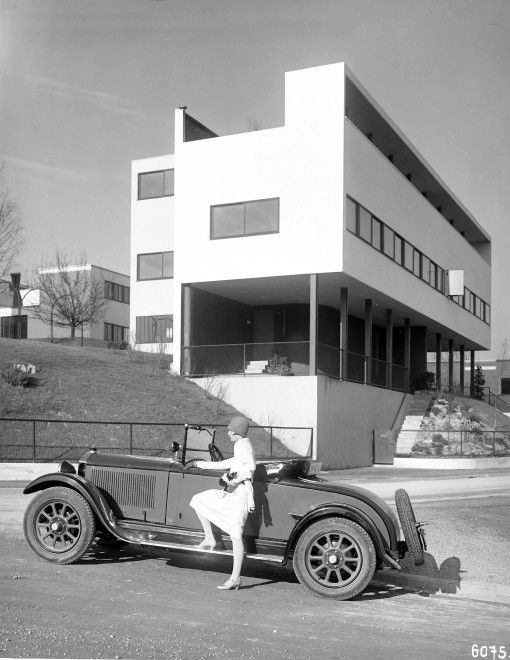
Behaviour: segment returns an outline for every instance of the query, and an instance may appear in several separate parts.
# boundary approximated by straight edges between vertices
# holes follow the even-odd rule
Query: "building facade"
[[[285,82],[285,122],[283,127],[219,137],[180,108],[175,113],[175,154],[133,163],[131,325],[137,328],[135,344],[152,348],[163,342],[180,374],[199,379],[220,378],[229,390],[230,401],[260,423],[313,427],[315,436],[313,454],[330,467],[371,464],[373,430],[390,428],[412,380],[427,371],[427,351],[435,351],[439,364],[442,351],[466,353],[490,347],[490,238],[343,63],[286,73]]]
[[[104,289],[104,295],[106,302],[102,316],[96,323],[83,325],[83,337],[114,342],[129,342],[130,338],[129,318],[130,296],[130,279],[128,275],[118,273],[95,265],[88,264],[79,266],[69,266],[69,270],[81,270],[89,277],[100,282]],[[41,295],[38,289],[31,289],[27,286],[21,289],[22,306],[21,323],[21,338],[48,338],[51,334],[50,324],[39,319],[34,313],[40,302]],[[18,312],[15,291],[10,287],[6,287],[0,297],[0,329],[2,338],[18,338]],[[70,337],[70,327],[61,327],[54,323],[53,328],[53,338]],[[56,269],[48,268],[39,272],[52,274]],[[77,329],[80,334],[82,329]]]

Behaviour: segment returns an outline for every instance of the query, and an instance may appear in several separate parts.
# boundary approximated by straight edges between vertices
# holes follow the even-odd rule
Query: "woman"
[[[220,462],[200,461],[195,462],[196,467],[203,469],[220,469],[229,468],[229,473],[222,478],[225,485],[224,490],[211,489],[197,494],[191,499],[190,504],[195,510],[202,525],[205,537],[198,547],[204,549],[213,549],[216,544],[211,525],[212,522],[231,536],[233,555],[233,565],[231,577],[217,589],[238,589],[241,584],[240,574],[244,555],[242,532],[249,512],[254,509],[252,478],[256,467],[251,443],[247,436],[249,425],[247,418],[238,416],[233,418],[228,426],[228,436],[234,444],[234,457]]]

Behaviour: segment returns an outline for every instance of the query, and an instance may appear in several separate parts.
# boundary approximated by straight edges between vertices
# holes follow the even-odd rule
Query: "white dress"
[[[256,466],[252,446],[248,438],[241,438],[234,443],[234,457],[219,462],[201,461],[195,462],[198,468],[215,470],[228,468],[231,473],[237,473],[237,476],[229,483],[236,486],[232,493],[216,489],[212,489],[195,494],[190,502],[190,506],[197,512],[234,538],[241,538],[245,522],[250,510],[254,508],[253,497],[252,479]]]

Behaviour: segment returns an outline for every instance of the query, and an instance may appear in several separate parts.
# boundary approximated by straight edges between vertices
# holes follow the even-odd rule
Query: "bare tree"
[[[9,274],[22,242],[22,225],[21,220],[16,202],[11,199],[6,191],[0,191],[0,287],[9,288],[10,280]],[[0,176],[2,172],[3,166],[0,166]]]
[[[71,332],[71,338],[75,337],[77,327],[81,329],[81,345],[83,345],[83,325],[88,324],[93,324],[102,318],[106,301],[104,295],[104,280],[93,278],[90,269],[86,268],[87,262],[86,255],[82,254],[78,263],[71,263],[65,251],[57,250],[54,264],[50,267],[41,267],[34,275],[34,287],[40,289],[40,305],[34,309],[34,316],[51,325],[51,337],[53,341],[53,326],[69,327]]]

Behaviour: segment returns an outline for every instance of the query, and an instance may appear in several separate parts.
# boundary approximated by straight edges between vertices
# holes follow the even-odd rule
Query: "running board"
[[[173,550],[192,552],[202,554],[222,556],[232,556],[232,551],[228,549],[219,549],[205,550],[196,546],[191,546],[186,544],[158,541],[142,541],[138,544],[142,546],[149,546],[160,547]],[[283,557],[276,555],[249,553],[245,553],[245,557],[249,559],[282,563]]]

